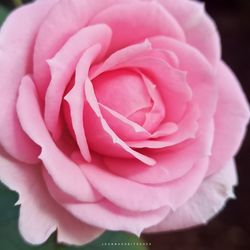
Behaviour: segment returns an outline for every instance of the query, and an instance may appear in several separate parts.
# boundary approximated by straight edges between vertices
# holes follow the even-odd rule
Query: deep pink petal
[[[1,160],[0,173],[0,180],[11,189],[19,193],[19,199],[18,204],[20,204],[19,229],[25,240],[32,244],[43,244],[53,232],[57,229],[57,241],[60,243],[64,243],[78,245],[86,244],[93,240],[101,234],[103,230],[88,225],[76,219],[68,213],[53,200],[48,192],[46,187],[42,179],[41,171],[42,167],[38,165],[31,166],[19,163],[12,160],[1,151],[0,156]]]
[[[17,103],[17,111],[22,127],[32,140],[36,142],[43,149],[39,157],[43,161],[44,165],[58,187],[64,191],[64,192],[78,200],[87,200],[91,201],[95,200],[95,194],[92,188],[80,170],[78,166],[65,155],[57,147],[53,141],[46,127],[42,118],[37,99],[37,95],[35,87],[31,79],[28,76],[23,79],[19,92],[19,97]],[[71,184],[73,179],[74,185]]]
[[[133,141],[127,141],[128,145],[134,148],[161,148],[173,146],[183,142],[189,139],[195,139],[196,135],[197,132],[199,128],[199,124],[198,120],[200,117],[200,111],[198,107],[198,105],[188,105],[186,112],[181,120],[178,124],[178,130],[174,133],[164,137],[153,140]]]
[[[177,121],[181,118],[186,108],[187,102],[192,98],[192,92],[186,81],[186,72],[174,68],[163,55],[158,49],[154,50],[151,49],[151,43],[147,39],[144,43],[140,43],[132,46],[127,47],[111,55],[105,62],[95,69],[93,71],[91,75],[91,79],[106,71],[120,69],[125,67],[128,68],[136,68],[140,70],[156,85],[158,90],[161,94],[161,96],[165,105],[166,113],[166,120]],[[168,51],[164,46],[163,48]]]
[[[131,1],[131,3],[121,4],[114,5],[97,14],[93,20],[91,20],[91,24],[101,23],[105,23],[110,26],[113,32],[112,42],[110,48],[110,53],[125,47],[142,41],[149,37],[157,35],[165,35],[182,41],[186,40],[183,31],[176,20],[156,1],[147,2],[139,2]]]
[[[170,122],[164,122],[166,123],[162,123],[158,128],[151,136],[151,138],[158,138],[167,136],[172,134],[178,131],[178,125],[176,123]]]
[[[154,165],[155,161],[151,158],[136,151],[131,148],[115,134],[113,130],[109,126],[101,113],[94,91],[91,81],[88,78],[85,83],[85,91],[86,99],[89,105],[86,105],[84,117],[84,122],[86,129],[87,138],[90,145],[93,150],[105,155],[105,154],[119,156],[130,157],[134,157],[148,165]]]
[[[146,233],[158,232],[163,231],[168,231],[182,229],[190,227],[197,225],[206,223],[214,216],[224,207],[227,200],[234,197],[233,187],[237,184],[236,169],[233,160],[232,160],[224,166],[219,172],[214,174],[207,178],[206,178],[192,198],[191,198],[182,206],[175,211],[169,213],[166,218],[162,222],[157,225],[145,230]]]
[[[143,80],[141,76],[136,72],[132,70],[124,69],[118,69],[120,70],[109,71],[105,72],[94,79],[93,80],[93,85],[98,102],[99,102],[121,114],[127,117],[139,110],[151,107],[151,99]],[[126,105],[123,104],[126,103]]]
[[[158,92],[160,92],[163,102],[165,105],[166,116],[165,117],[167,121],[171,121],[175,122],[180,120],[184,113],[186,109],[187,104],[190,100],[192,96],[192,91],[189,86],[186,79],[186,72],[177,69],[170,66],[167,61],[160,58],[154,56],[154,53],[149,52],[149,55],[146,54],[138,57],[126,63],[126,67],[135,67],[140,69],[143,74],[144,74],[157,86]]]
[[[64,92],[72,77],[76,69],[77,64],[84,51],[95,44],[100,43],[103,47],[100,53],[100,57],[104,55],[106,50],[108,46],[111,35],[111,30],[106,25],[100,24],[102,25],[98,25],[87,27],[82,29],[72,36],[69,39],[53,58],[49,58],[48,63],[50,69],[51,75],[51,80],[48,87],[45,98],[45,110],[44,112],[46,124],[52,134],[54,138],[58,138],[61,132],[59,118],[60,108]]]
[[[204,3],[200,3],[196,1],[178,0],[180,1],[172,0],[158,0],[174,17],[182,28],[184,32],[186,37],[187,43],[201,51],[201,52],[213,66],[216,66],[219,61],[221,57],[221,48],[219,35],[215,24],[211,17],[205,12]]]
[[[149,80],[146,76],[142,74],[142,78],[144,81],[145,87],[146,85],[150,98],[151,96],[151,100],[153,103],[152,108],[146,114],[146,118],[144,124],[143,122],[143,126],[147,131],[151,132],[156,130],[166,116],[165,107],[159,92],[156,85]]]
[[[33,52],[32,48],[33,48],[34,39],[41,23],[50,9],[54,5],[55,1],[40,1],[25,6],[13,12],[7,19],[1,28],[0,39],[0,69],[1,73],[0,96],[0,104],[1,108],[0,117],[0,142],[7,152],[19,160],[29,163],[33,163],[37,162],[37,158],[40,149],[26,136],[19,123],[16,113],[16,102],[18,90],[22,78],[27,72],[27,70],[31,70],[32,64],[31,66],[30,57]]]
[[[216,81],[219,85],[219,95],[217,107],[214,119],[215,121],[215,136],[212,151],[212,155],[211,162],[208,175],[214,173],[226,164],[230,158],[234,156],[237,152],[242,142],[242,140],[246,132],[246,127],[249,121],[250,114],[248,102],[241,88],[240,84],[232,71],[222,61],[219,65]]]
[[[101,112],[102,113],[104,118],[107,122],[113,131],[123,140],[142,140],[150,138],[150,133],[141,126],[138,124],[128,119],[119,113],[113,110],[102,104],[99,104]]]

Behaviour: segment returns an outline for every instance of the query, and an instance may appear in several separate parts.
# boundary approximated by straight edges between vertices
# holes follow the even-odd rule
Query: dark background
[[[235,189],[237,200],[232,200],[228,202],[224,210],[207,225],[196,228],[178,232],[157,234],[144,236],[144,239],[151,244],[150,250],[243,250],[250,250],[250,158],[250,134],[249,132],[236,159],[238,168],[239,178],[239,184]],[[207,12],[212,16],[216,23],[221,35],[223,52],[223,58],[232,69],[236,73],[249,100],[250,98],[250,0],[205,0],[206,8]],[[0,3],[3,3],[10,8],[13,7],[10,0],[0,0]]]

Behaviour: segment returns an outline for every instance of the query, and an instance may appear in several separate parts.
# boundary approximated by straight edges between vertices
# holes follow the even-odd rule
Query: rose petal
[[[85,133],[83,122],[84,96],[84,82],[91,64],[94,61],[101,49],[101,45],[97,44],[88,49],[83,55],[80,60],[77,66],[76,71],[76,81],[73,87],[64,98],[68,102],[69,106],[72,125],[74,132],[75,137],[80,150],[83,156],[87,161],[91,161],[91,157],[88,146]]]
[[[232,159],[231,161],[224,166],[219,172],[214,174],[209,177],[203,182],[198,190],[193,197],[188,200],[184,205],[175,211],[170,213],[167,216],[164,221],[163,221],[157,225],[145,230],[146,233],[150,233],[154,232],[174,230],[182,229],[197,225],[206,223],[214,216],[224,207],[227,200],[234,197],[233,188],[237,183],[237,178],[235,165]]]
[[[204,3],[200,3],[196,1],[190,1],[182,0],[178,1],[172,0],[158,0],[176,19],[182,28],[184,32],[186,37],[187,43],[201,51],[201,52],[213,66],[217,65],[221,57],[221,51],[220,40],[218,32],[215,24],[213,20],[205,13]]]
[[[93,240],[101,234],[103,230],[90,226],[76,219],[69,214],[51,198],[42,179],[41,172],[42,167],[38,165],[33,166],[15,162],[4,153],[1,150],[0,157],[1,162],[0,171],[1,181],[10,188],[18,192],[19,194],[20,213],[19,218],[19,230],[26,241],[32,244],[43,244],[53,232],[57,229],[57,241],[63,243],[79,245],[86,244]]]
[[[85,1],[73,0],[60,0],[53,8],[49,13],[49,14],[43,22],[40,28],[36,39],[34,57],[33,56],[34,63],[33,61],[34,80],[38,88],[39,94],[43,98],[50,81],[49,66],[48,68],[47,60],[53,57],[56,53],[63,45],[72,35],[89,24],[90,19],[102,10],[114,4],[123,2],[128,0],[126,0]]]
[[[105,162],[109,170],[118,175],[123,177],[140,183],[151,184],[158,184],[167,182],[172,181],[183,176],[189,172],[192,168],[196,161],[201,157],[205,157],[211,155],[211,148],[213,140],[214,127],[212,121],[203,128],[203,132],[197,135],[196,139],[180,147],[173,150],[163,150],[157,153],[153,151],[149,153],[153,155],[157,162],[153,168],[148,168],[143,164],[137,161],[128,159],[127,160],[108,157],[105,157]]]
[[[60,108],[61,103],[64,92],[72,77],[75,71],[76,66],[83,52],[90,47],[95,44],[100,43],[102,46],[100,57],[104,55],[105,51],[108,46],[111,35],[111,31],[107,25],[101,24],[100,25],[90,26],[82,29],[72,36],[69,39],[53,58],[51,58],[47,61],[51,72],[51,81],[48,87],[45,98],[45,109],[44,113],[46,124],[55,139],[58,139],[61,133],[59,118]],[[90,156],[85,156],[88,158]]]
[[[214,120],[215,120],[215,136],[212,151],[212,155],[211,162],[208,174],[209,175],[217,171],[226,164],[227,161],[236,154],[242,142],[242,140],[246,132],[246,127],[249,121],[250,114],[248,102],[240,86],[240,84],[230,69],[222,62],[218,66],[218,71],[216,80],[219,85],[219,95],[217,107]]]
[[[154,225],[158,223],[168,214],[170,209],[166,207],[160,209],[144,212],[138,212],[128,211],[120,208],[114,205],[107,200],[103,200],[97,203],[75,204],[64,204],[64,207],[73,214],[76,218],[89,224],[97,227],[104,228],[108,230],[121,231],[125,231],[133,233],[140,236],[141,232],[150,225]]]
[[[22,126],[24,130],[30,137],[36,143],[43,148],[39,158],[43,161],[44,165],[58,187],[67,194],[78,200],[86,200],[91,201],[95,200],[95,194],[92,188],[76,164],[60,151],[54,143],[46,127],[42,118],[37,99],[37,95],[35,87],[30,77],[26,76],[23,80],[19,91],[19,95],[17,103],[17,112]],[[74,185],[71,184],[73,180]]]
[[[158,127],[157,131],[154,132],[151,136],[151,138],[158,138],[167,136],[172,134],[178,131],[178,125],[175,123],[169,122],[165,122],[167,123],[163,123]]]
[[[98,102],[99,102],[112,109],[124,116],[127,117],[139,110],[145,109],[151,107],[151,100],[146,87],[142,78],[139,74],[131,69],[121,69],[119,70],[109,71],[105,72],[94,79],[93,80],[93,85]],[[126,105],[123,104],[126,103]]]
[[[91,24],[101,23],[105,23],[110,26],[113,32],[112,42],[110,48],[110,54],[115,51],[125,47],[132,44],[142,41],[146,38],[156,35],[165,35],[182,41],[186,40],[183,31],[179,25],[173,17],[156,1],[152,1],[148,3],[144,2],[137,2],[133,1],[125,4],[120,4],[114,5],[97,14],[93,20],[91,20]]]
[[[165,109],[162,99],[156,85],[151,82],[145,75],[141,74],[142,78],[144,81],[144,83],[147,88],[149,94],[153,103],[152,107],[150,111],[146,113],[146,118],[144,123],[143,126],[147,131],[152,132],[150,131],[155,131],[159,126],[165,117],[166,116]]]
[[[132,156],[143,162],[148,165],[154,165],[155,161],[151,158],[136,151],[132,149],[123,141],[117,136],[104,119],[99,107],[94,91],[91,81],[88,78],[85,83],[85,89],[86,99],[89,105],[86,105],[84,119],[85,117],[84,123],[86,127],[86,132],[89,143],[92,149],[102,154],[109,154],[118,156],[121,154],[126,157],[130,157]]]
[[[152,81],[156,86],[161,95],[163,102],[165,106],[166,113],[165,118],[167,121],[171,121],[175,122],[180,120],[184,113],[186,109],[187,104],[190,100],[192,96],[192,91],[189,86],[186,79],[186,72],[177,69],[170,66],[167,61],[155,56],[154,53],[149,52],[143,55],[133,59],[131,61],[127,62],[126,67],[136,67]]]
[[[158,209],[165,206],[175,209],[184,204],[186,200],[190,198],[198,188],[204,177],[208,166],[208,161],[207,158],[198,161],[188,173],[180,178],[174,181],[152,186],[140,184],[135,182],[113,174],[102,168],[94,165],[82,164],[82,171],[96,190],[114,204],[127,210],[138,211],[149,211],[153,209]]]
[[[200,118],[206,120],[205,122],[213,117],[216,107],[218,92],[216,85],[215,78],[215,71],[207,61],[205,57],[195,48],[183,43],[173,39],[165,37],[156,37],[150,39],[150,44],[151,42],[153,48],[159,48],[169,50],[173,52],[179,59],[179,70],[187,72],[186,79],[192,91],[192,102],[197,103],[200,110],[202,110]]]
[[[143,42],[131,45],[115,52],[107,58],[104,62],[99,65],[95,65],[97,66],[95,68],[94,66],[90,72],[90,80],[93,80],[98,76],[107,71],[109,71],[113,70],[117,68],[122,68],[124,63],[125,63],[130,60],[135,58],[139,55],[141,55],[151,50],[151,44],[147,39]]]
[[[99,104],[99,106],[104,118],[107,122],[113,131],[123,140],[140,140],[147,139],[150,137],[150,133],[143,128],[143,127],[136,123],[128,119],[119,113],[113,110],[102,104]]]
[[[119,69],[124,68],[132,68],[140,70],[144,74],[157,86],[158,90],[161,94],[166,111],[166,119],[173,121],[178,121],[181,117],[186,108],[187,102],[192,98],[192,92],[186,81],[186,72],[177,69],[172,67],[165,58],[162,58],[162,53],[159,53],[158,49],[154,50],[151,49],[151,43],[146,40],[144,43],[140,43],[132,46],[127,47],[113,54],[102,64],[93,71],[91,75],[91,79],[102,73],[106,71]]]
[[[186,112],[181,120],[178,124],[178,128],[177,132],[165,137],[155,140],[132,141],[128,141],[126,142],[130,147],[137,148],[151,148],[153,149],[168,147],[172,146],[177,145],[189,139],[194,139],[196,136],[197,131],[199,127],[198,119],[200,116],[200,111],[198,105],[189,105]]]
[[[19,160],[29,163],[35,163],[40,150],[24,133],[18,121],[15,108],[17,95],[21,79],[26,73],[27,68],[31,68],[30,56],[37,31],[42,21],[55,2],[53,1],[39,1],[25,6],[15,11],[9,16],[4,24],[1,28],[0,45],[0,67],[1,73],[0,96],[0,104],[1,108],[0,117],[0,142],[7,152]],[[17,23],[19,24],[17,29]]]

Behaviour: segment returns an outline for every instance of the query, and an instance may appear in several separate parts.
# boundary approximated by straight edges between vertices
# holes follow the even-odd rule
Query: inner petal
[[[93,84],[98,102],[112,109],[133,121],[140,124],[145,121],[145,110],[152,106],[152,101],[145,86],[143,79],[137,73],[127,69],[120,69],[103,73],[93,80]],[[134,112],[138,115],[133,116]]]

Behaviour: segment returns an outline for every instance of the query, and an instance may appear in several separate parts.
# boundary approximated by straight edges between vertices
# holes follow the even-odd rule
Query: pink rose
[[[248,104],[239,84],[233,73],[221,60],[220,40],[214,23],[205,12],[203,5],[197,2],[185,0],[38,0],[32,4],[23,7],[12,13],[3,26],[0,35],[0,68],[1,72],[0,95],[0,132],[1,154],[0,177],[2,182],[19,193],[20,214],[19,223],[20,232],[27,241],[34,244],[42,243],[57,229],[57,241],[77,245],[86,243],[96,238],[105,230],[122,230],[134,233],[174,230],[188,227],[205,222],[221,209],[227,199],[233,196],[233,186],[237,183],[235,171],[234,157],[241,143],[249,117]]]

